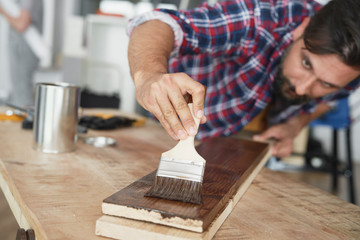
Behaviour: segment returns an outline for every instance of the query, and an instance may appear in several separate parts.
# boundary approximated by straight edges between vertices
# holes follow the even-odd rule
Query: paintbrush
[[[205,159],[198,154],[194,146],[194,136],[189,136],[184,140],[180,140],[175,147],[166,152],[162,153],[154,182],[152,186],[145,196],[152,197],[157,197],[172,200],[176,200],[198,204],[201,204],[202,200],[202,185],[204,172],[206,163]],[[195,118],[193,113],[192,104],[188,104],[196,125],[197,129],[201,119]]]

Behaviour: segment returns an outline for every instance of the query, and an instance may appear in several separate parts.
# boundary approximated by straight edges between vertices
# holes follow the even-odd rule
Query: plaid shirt
[[[293,40],[291,32],[307,17],[311,17],[322,6],[311,0],[236,0],[234,1],[226,1],[210,6],[206,3],[194,10],[179,11],[160,9],[131,20],[128,27],[129,34],[136,25],[151,19],[158,19],[168,23],[174,29],[175,39],[175,46],[169,64],[169,72],[184,72],[207,87],[205,102],[205,111],[208,121],[200,127],[197,138],[203,140],[210,137],[230,135],[239,131],[267,106],[271,102],[273,89],[272,85],[283,53]],[[335,94],[331,94],[300,106],[293,106],[285,109],[272,120],[273,123],[282,122],[300,113],[313,111],[319,102],[330,101],[348,95],[358,82]]]

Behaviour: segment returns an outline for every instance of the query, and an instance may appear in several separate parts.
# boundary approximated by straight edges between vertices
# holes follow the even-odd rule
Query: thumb
[[[253,140],[258,141],[264,141],[272,137],[271,133],[269,131],[265,131],[265,132],[253,136]]]

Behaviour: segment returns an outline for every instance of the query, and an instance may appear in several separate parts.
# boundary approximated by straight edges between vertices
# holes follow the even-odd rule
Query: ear
[[[301,24],[297,26],[298,27],[294,29],[292,33],[293,37],[293,39],[297,39],[301,37],[305,29],[308,25],[310,21],[310,18],[308,17],[306,18],[305,18]]]

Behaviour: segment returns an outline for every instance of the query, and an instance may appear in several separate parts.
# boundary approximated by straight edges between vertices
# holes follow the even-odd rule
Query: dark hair
[[[356,68],[360,68],[360,0],[332,0],[312,17],[309,24],[306,28],[303,35],[306,48],[311,52],[315,54],[337,54],[345,64]]]

